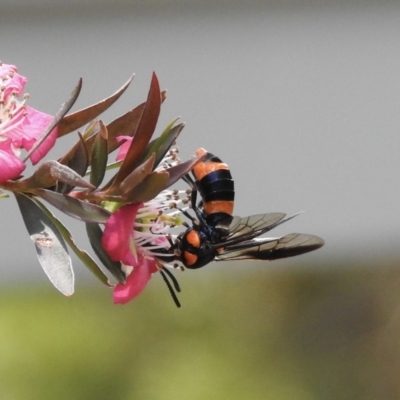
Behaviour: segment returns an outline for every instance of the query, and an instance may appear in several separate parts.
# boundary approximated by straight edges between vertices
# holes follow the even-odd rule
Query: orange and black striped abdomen
[[[213,214],[232,215],[234,204],[234,182],[228,166],[227,164],[223,163],[221,159],[203,149],[196,150],[196,155],[206,154],[204,159],[194,167],[193,172],[196,180],[195,185],[202,198],[204,212],[207,216]]]
[[[222,162],[222,160],[203,149],[196,150],[196,155],[204,155],[204,158],[194,166],[192,173],[194,177],[194,182],[189,176],[188,180],[193,188],[191,200],[193,208],[197,216],[197,220],[193,219],[193,226],[188,228],[185,232],[178,236],[177,243],[174,249],[178,250],[179,259],[187,268],[194,269],[201,268],[214,260],[217,254],[217,250],[222,244],[229,233],[229,228],[233,218],[232,216],[234,204],[234,183],[228,165]],[[200,203],[196,204],[197,194],[200,194],[201,199]]]

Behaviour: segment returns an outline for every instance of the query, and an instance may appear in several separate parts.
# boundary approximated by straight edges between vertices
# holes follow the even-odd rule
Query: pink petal
[[[152,275],[152,270],[156,269],[154,260],[143,259],[141,264],[136,266],[130,275],[129,275],[125,284],[117,284],[114,290],[113,296],[114,304],[124,304],[135,298],[137,296],[143,291]]]
[[[117,141],[120,142],[123,140],[125,140],[125,141],[121,146],[119,150],[119,152],[116,158],[116,161],[121,161],[125,159],[126,155],[127,152],[130,146],[132,141],[132,137],[128,136],[119,136],[118,138],[117,136]]]
[[[47,137],[41,144],[32,154],[30,157],[31,160],[33,165],[36,165],[51,149],[54,145],[58,136],[58,127],[56,127]]]
[[[135,204],[131,204],[124,206],[119,209],[107,220],[102,239],[102,245],[112,260],[117,261],[121,261],[127,265],[134,265],[132,262],[132,252],[130,247],[131,237],[133,231],[136,215],[140,207],[142,207],[143,203],[137,203]]]
[[[2,83],[5,84],[4,98],[7,98],[11,92],[15,92],[17,96],[21,95],[24,89],[24,87],[27,81],[27,78],[22,76],[17,73],[17,69],[14,65],[2,64],[0,67],[0,77],[3,81],[4,78],[8,80]],[[11,72],[12,77],[9,76]]]
[[[18,177],[26,167],[24,163],[16,156],[12,153],[0,149],[0,184],[10,179]]]
[[[13,117],[9,121],[8,128],[1,133],[3,137],[11,140],[13,149],[25,148],[28,152],[34,145],[51,122],[53,117],[27,106],[22,103],[16,102],[16,107],[13,98],[7,99],[11,94],[20,96],[23,92],[27,79],[17,73],[17,69],[14,65],[0,64],[0,80],[1,84],[5,89],[1,94],[1,100],[4,102],[10,101],[10,104],[14,104],[12,109]],[[31,160],[34,165],[42,159],[54,145],[57,138],[58,129],[56,127],[35,152],[30,156]],[[11,171],[6,171],[3,175],[9,177]],[[21,170],[21,165],[16,169]],[[5,148],[1,147],[2,151]]]
[[[28,151],[30,150],[53,119],[51,115],[44,113],[27,106],[26,109],[27,114],[22,123],[17,129],[21,131],[23,139],[21,145],[24,148]],[[42,159],[55,144],[57,137],[58,128],[55,128],[46,139],[30,157],[33,165],[34,165]]]

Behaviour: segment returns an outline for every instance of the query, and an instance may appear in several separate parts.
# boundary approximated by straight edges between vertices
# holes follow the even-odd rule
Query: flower
[[[119,283],[115,286],[113,295],[115,304],[124,304],[138,296],[145,288],[153,273],[158,272],[167,267],[171,267],[170,262],[174,261],[175,255],[170,250],[173,237],[170,233],[171,228],[181,225],[180,210],[176,208],[178,204],[188,202],[187,198],[180,199],[183,193],[187,196],[187,191],[164,190],[153,199],[144,203],[127,204],[116,210],[107,221],[105,227],[102,238],[102,246],[113,261],[120,261],[127,279],[124,284]],[[154,171],[160,172],[180,163],[177,147],[172,146]],[[116,158],[117,162],[124,160],[133,139],[128,136],[118,136],[117,141],[123,142]]]
[[[133,139],[132,137],[128,136],[118,136],[117,139],[118,142],[122,142],[122,145],[120,146],[118,154],[116,158],[116,161],[121,161],[126,158],[125,157]]]
[[[186,200],[180,200],[180,191],[163,191],[154,199],[145,203],[128,204],[115,211],[107,221],[102,238],[102,245],[112,260],[122,262],[124,271],[127,276],[125,284],[118,283],[114,289],[114,303],[123,304],[133,299],[141,293],[146,286],[153,273],[157,272],[166,267],[170,266],[169,261],[174,261],[174,254],[169,252],[171,245],[169,235],[171,228],[182,223],[178,210],[171,211],[171,203],[175,204]]]
[[[0,169],[0,183],[19,176],[26,166],[24,162],[20,160],[21,149],[30,150],[39,138],[41,134],[53,119],[50,115],[41,112],[30,107],[25,104],[28,97],[25,93],[21,102],[18,98],[22,95],[27,78],[18,74],[15,66],[0,63]],[[55,128],[39,147],[29,156],[34,165],[40,161],[48,152],[53,146],[57,137],[57,128]]]
[[[142,292],[150,278],[152,273],[157,271],[154,260],[145,259],[143,252],[139,252],[135,245],[134,238],[135,231],[134,226],[138,211],[143,204],[139,203],[137,204],[130,204],[123,207],[118,210],[108,219],[102,239],[102,244],[109,255],[114,261],[121,261],[123,264],[124,271],[128,278],[125,284],[117,284],[114,290],[114,303],[124,303],[132,299]]]

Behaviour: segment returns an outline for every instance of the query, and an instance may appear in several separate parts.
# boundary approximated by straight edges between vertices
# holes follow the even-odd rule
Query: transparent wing
[[[266,260],[273,260],[295,256],[309,252],[318,249],[324,245],[324,240],[320,237],[308,234],[294,233],[278,238],[259,238],[243,241],[229,246],[224,246],[216,258],[216,261],[239,260],[251,259]]]
[[[243,218],[234,216],[229,227],[229,233],[221,244],[216,244],[214,247],[218,248],[222,245],[225,247],[253,239],[269,231],[279,225],[297,216],[299,213],[293,215],[286,218],[286,214],[282,213],[269,213],[265,214],[260,214],[249,216]]]
[[[244,217],[242,218],[237,216],[233,217],[233,219],[229,227],[230,232],[228,238],[231,238],[240,235],[240,236],[249,232],[256,231],[263,229],[270,226],[274,226],[278,222],[282,220],[287,214],[281,213],[269,213],[267,214],[260,214]]]

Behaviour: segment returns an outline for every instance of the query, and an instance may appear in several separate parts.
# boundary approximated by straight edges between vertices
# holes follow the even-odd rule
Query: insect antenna
[[[181,290],[178,281],[170,271],[164,267],[159,271],[164,281],[167,286],[171,296],[176,306],[180,309],[181,305],[179,301],[175,292],[180,292]],[[173,287],[168,279],[168,278],[172,281]]]
[[[177,280],[173,274],[166,268],[164,267],[162,271],[170,278],[173,284],[174,288],[177,292],[181,292],[181,289],[179,284]]]

